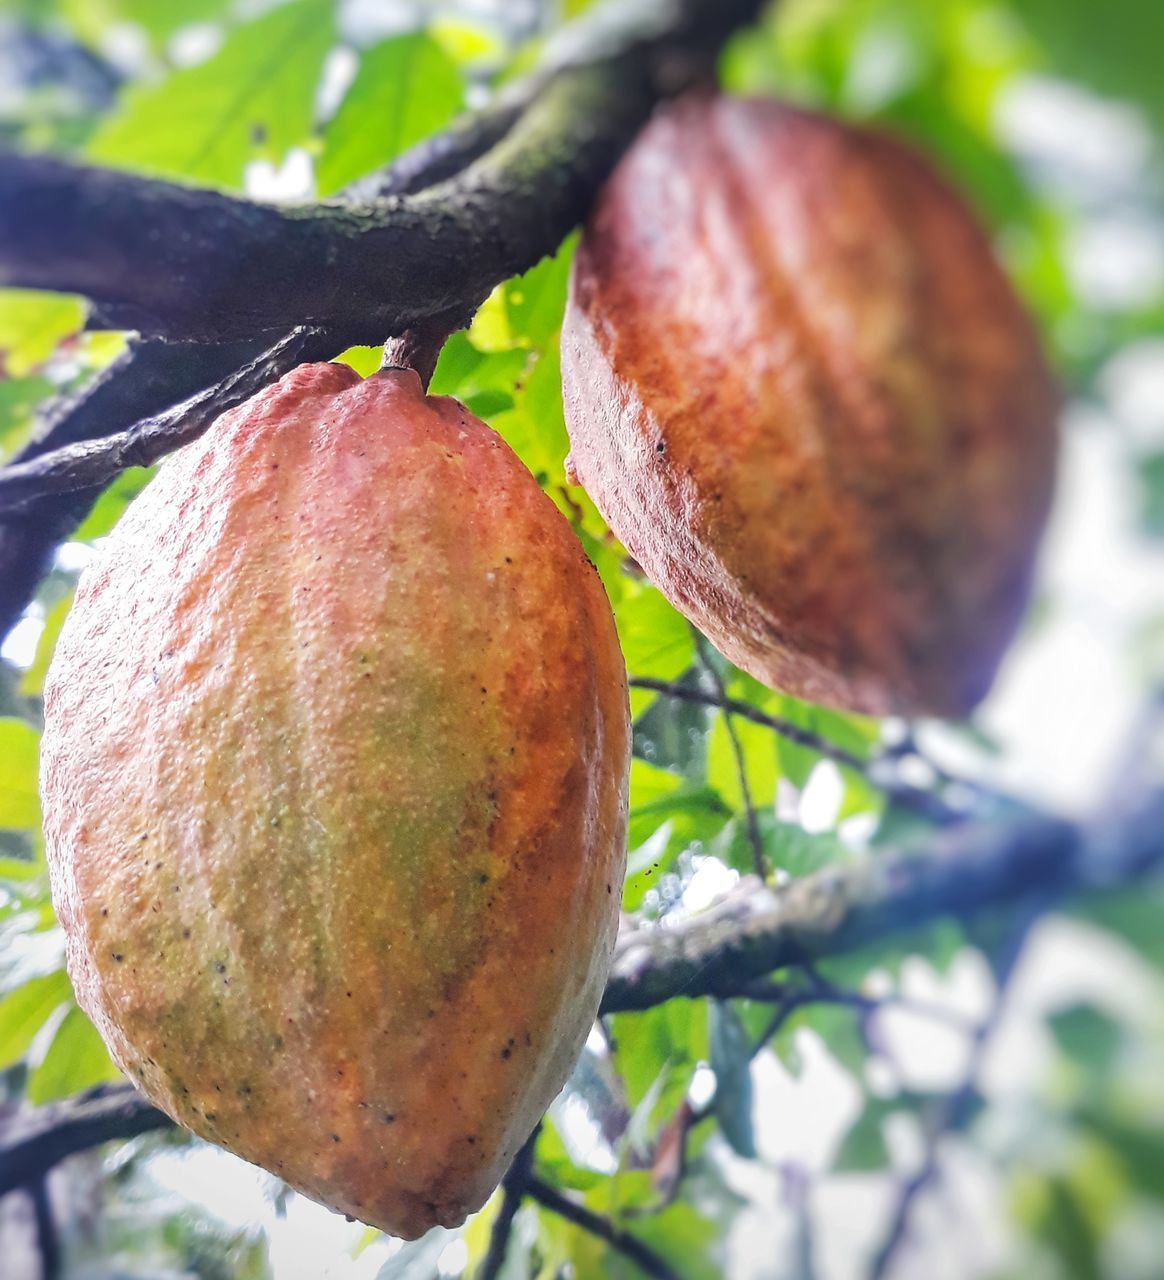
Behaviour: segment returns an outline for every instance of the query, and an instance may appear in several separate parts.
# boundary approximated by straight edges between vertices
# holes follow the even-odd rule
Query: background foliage
[[[1080,804],[1110,757],[1127,703],[1160,677],[1164,619],[1158,539],[1164,531],[1164,216],[1158,131],[1164,119],[1164,7],[1151,0],[960,0],[788,0],[726,51],[721,76],[731,90],[783,95],[895,128],[925,147],[974,201],[1037,316],[1072,396],[1058,522],[1027,631],[997,693],[974,725],[910,726],[845,716],[785,699],[721,662],[626,560],[583,492],[567,482],[557,343],[572,245],[497,291],[442,354],[432,389],[457,396],[507,438],[577,529],[609,589],[631,674],[719,702],[726,697],[807,728],[862,761],[892,745],[907,776],[961,804],[998,806],[982,792],[943,784],[944,767],[1032,803]],[[685,1277],[870,1275],[904,1189],[937,1153],[945,1175],[927,1188],[893,1275],[1160,1279],[1164,1245],[1164,1018],[1160,894],[1154,887],[1039,922],[1004,1013],[992,1013],[1014,920],[970,933],[950,924],[788,979],[813,1000],[685,1001],[607,1020],[545,1124],[535,1153],[538,1175],[649,1243]],[[543,35],[585,3],[444,5],[200,0],[6,0],[0,3],[0,137],[6,142],[277,200],[331,194],[437,129],[530,59]],[[640,688],[634,692],[635,752],[626,911],[647,921],[696,910],[762,856],[779,882],[841,859],[876,858],[879,845],[927,830],[868,776],[719,708]],[[497,1199],[465,1228],[404,1247],[332,1219],[207,1149],[153,1136],[73,1161],[53,1186],[69,1276],[425,1276],[473,1271],[486,1249]],[[80,568],[149,476],[120,478],[59,558],[40,598],[4,643],[0,685],[0,1110],[64,1097],[118,1074],[71,996],[46,885],[35,787],[41,681]],[[0,291],[0,458],[28,438],[38,406],[113,359],[123,339],[86,329],[79,299]],[[505,1275],[634,1276],[635,1264],[551,1211],[530,1203],[519,1212]],[[11,1197],[0,1213],[0,1260],[21,1241]],[[977,1051],[980,1023],[999,1033],[995,1054]],[[359,349],[344,357],[368,373],[379,352]],[[211,1182],[238,1187],[234,1205],[216,1203]],[[324,1241],[326,1257],[307,1265],[306,1240]]]

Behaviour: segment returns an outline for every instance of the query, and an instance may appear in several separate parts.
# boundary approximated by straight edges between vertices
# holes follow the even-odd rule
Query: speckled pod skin
[[[65,928],[75,992],[122,1068],[148,1097],[190,1130],[270,1170],[325,1205],[405,1238],[460,1221],[483,1203],[569,1073],[597,1011],[613,947],[625,854],[629,729],[625,670],[604,589],[567,523],[505,443],[452,399],[426,397],[414,372],[386,371],[363,381],[346,366],[304,365],[235,411],[164,466],[84,576],[47,680],[42,786],[54,904]]]
[[[564,395],[573,469],[617,535],[655,583],[732,661],[767,684],[809,699],[868,713],[964,715],[984,696],[1024,608],[1034,554],[1052,496],[1058,398],[1032,326],[965,205],[913,151],[884,135],[772,102],[692,96],[660,112],[625,156],[600,196],[576,256],[562,342]]]

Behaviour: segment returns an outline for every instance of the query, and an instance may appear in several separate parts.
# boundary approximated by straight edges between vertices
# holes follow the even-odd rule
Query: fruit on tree
[[[318,1202],[402,1236],[457,1223],[482,1204],[568,1074],[595,1016],[613,945],[624,860],[629,743],[626,677],[608,601],[571,528],[504,442],[452,399],[425,396],[415,372],[391,369],[363,380],[341,364],[303,366],[225,417],[168,463],[122,521],[82,581],[47,680],[42,785],[54,903],[66,931],[74,989],[120,1065],[146,1095],[187,1128],[276,1173]]]
[[[912,149],[879,133],[770,101],[693,96],[659,112],[625,156],[601,194],[577,252],[562,339],[563,385],[573,470],[624,545],[669,599],[737,665],[774,687],[811,699],[865,712],[964,714],[984,695],[1021,614],[1053,484],[1058,397],[1032,325],[963,202]]]

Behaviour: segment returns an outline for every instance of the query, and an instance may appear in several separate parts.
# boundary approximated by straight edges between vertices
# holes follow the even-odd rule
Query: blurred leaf
[[[569,274],[577,237],[571,234],[553,255],[543,259],[531,269],[506,284],[503,291],[504,303],[510,339],[517,344],[541,350],[557,349],[556,338],[563,319]]]
[[[63,338],[77,332],[85,321],[85,306],[81,299],[67,295],[5,289],[0,291],[0,367],[8,377],[21,378],[34,371],[51,355]]]
[[[834,835],[809,833],[797,825],[780,821],[769,809],[755,814],[765,852],[774,869],[795,879],[837,862],[850,860],[855,856]],[[752,847],[745,819],[741,816],[734,818],[725,826],[710,851],[727,864],[743,872],[751,872],[753,863]]]
[[[1151,0],[1107,0],[1102,10],[1102,21],[1097,21],[1097,11],[1091,0],[1014,0],[1015,6],[1044,47],[1054,72],[1083,82],[1100,93],[1137,103],[1158,126],[1164,122],[1164,82],[1160,74],[1160,52],[1164,47],[1164,6]]]
[[[0,760],[5,765],[0,779],[0,828],[23,829],[36,828],[40,821],[38,780],[39,736],[34,728],[24,721],[13,718],[0,718]]]
[[[45,975],[33,978],[18,987],[0,1000],[0,1070],[9,1067],[26,1053],[36,1034],[56,1010],[73,998],[67,974],[59,969]]]
[[[868,1099],[856,1120],[846,1134],[829,1169],[833,1174],[878,1172],[890,1166],[889,1155],[883,1135],[882,1124],[887,1116],[900,1108],[900,1103],[878,1099]]]
[[[123,1079],[121,1073],[113,1063],[96,1029],[78,1007],[72,1006],[64,1017],[41,1063],[30,1073],[27,1091],[28,1100],[36,1105],[60,1099],[99,1083]]]
[[[376,1274],[376,1280],[432,1280],[437,1273],[436,1261],[452,1238],[452,1233],[441,1227],[436,1227],[417,1240],[408,1242],[385,1263]]]
[[[1146,454],[1137,461],[1135,473],[1139,489],[1140,523],[1144,531],[1156,537],[1164,537],[1164,450]]]
[[[214,18],[227,8],[228,0],[103,0],[61,0],[60,11],[79,36],[98,45],[111,26],[122,23],[140,27],[157,41],[182,27]]]
[[[0,462],[12,455],[27,442],[33,430],[37,409],[55,393],[55,386],[46,379],[41,377],[0,378]]]
[[[685,673],[694,660],[694,645],[689,624],[654,587],[646,584],[633,584],[615,604],[615,616],[628,671],[631,675],[671,681]]]
[[[1036,1228],[1039,1236],[1059,1260],[1069,1280],[1103,1280],[1103,1273],[1099,1262],[1097,1241],[1070,1185],[1063,1179],[1053,1178],[1046,1181],[1044,1198]]]
[[[504,391],[512,393],[515,382],[530,363],[530,353],[522,348],[491,352],[477,347],[466,332],[458,332],[450,337],[442,349],[430,386],[430,395],[453,395],[466,402],[486,391]]]
[[[394,36],[361,52],[358,71],[340,106],[324,130],[322,150],[315,164],[319,194],[327,196],[350,182],[386,164],[414,144],[443,127],[462,108],[461,76],[442,48],[423,32]]]
[[[126,92],[118,110],[96,134],[88,147],[89,160],[216,187],[241,188],[246,162],[259,157],[279,162],[293,146],[304,143],[310,135],[316,88],[325,56],[335,40],[332,0],[294,0],[231,32],[221,49],[205,62],[172,73],[158,85],[133,87]]]
[[[53,605],[46,615],[44,627],[38,640],[34,660],[23,676],[20,683],[20,692],[26,696],[36,696],[42,693],[46,674],[62,627],[71,606],[73,597],[71,593]]]
[[[721,1001],[709,1001],[709,1017],[710,1065],[716,1076],[716,1090],[714,1100],[716,1118],[727,1141],[740,1157],[753,1158],[756,1154],[752,1123],[751,1040],[733,1004]]]
[[[1164,1129],[1158,1128],[1158,1116],[1143,1124],[1129,1124],[1094,1109],[1084,1109],[1076,1113],[1075,1118],[1085,1130],[1103,1142],[1117,1158],[1129,1182],[1136,1191],[1157,1200],[1164,1200]]]
[[[615,1065],[626,1086],[631,1107],[638,1107],[650,1091],[656,1090],[657,1112],[671,1116],[687,1089],[694,1067],[709,1056],[706,1002],[673,1001],[642,1013],[613,1015],[611,1026],[616,1045]],[[656,1085],[662,1075],[664,1079],[663,1088]]]

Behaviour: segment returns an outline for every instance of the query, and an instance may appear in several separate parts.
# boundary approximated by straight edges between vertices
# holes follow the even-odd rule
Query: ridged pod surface
[[[363,380],[343,365],[305,365],[231,414],[163,467],[84,576],[47,680],[42,784],[50,874],[76,992],[122,1068],[151,1099],[187,1128],[272,1171],[325,1205],[407,1238],[460,1220],[482,1204],[570,1071],[597,1010],[616,933],[625,844],[629,735],[625,671],[604,589],[568,524],[504,442],[454,400],[425,396],[414,372],[386,371]]]
[[[1052,494],[1058,397],[1031,324],[962,201],[909,148],[881,134],[772,102],[692,96],[660,112],[631,148],[600,195],[576,256],[562,341],[564,393],[573,469],[616,533],[653,581],[733,662],[773,686],[810,699],[866,712],[964,714],[984,695],[1025,605],[1032,562]]]

